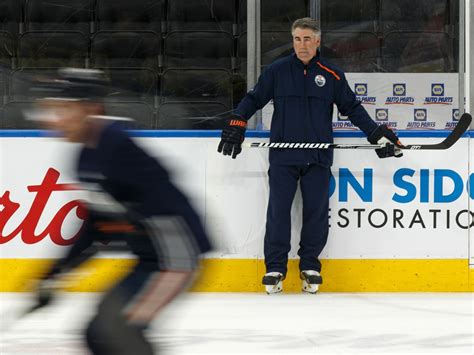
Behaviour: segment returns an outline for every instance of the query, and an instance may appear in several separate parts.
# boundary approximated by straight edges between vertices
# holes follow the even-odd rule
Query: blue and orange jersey
[[[275,61],[264,70],[253,90],[249,91],[234,112],[247,121],[258,109],[262,108],[272,99],[274,108],[271,125],[270,142],[294,142],[329,143],[333,142],[332,118],[335,104],[341,114],[348,117],[351,122],[358,127],[368,136],[377,126],[357,99],[354,93],[349,86],[343,71],[325,60],[318,54],[306,66],[293,54]],[[333,152],[329,150],[297,150],[271,149],[270,154],[270,163],[293,165],[315,163],[325,166],[331,166],[333,161]]]

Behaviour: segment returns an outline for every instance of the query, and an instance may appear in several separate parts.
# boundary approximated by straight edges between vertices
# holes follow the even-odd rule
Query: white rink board
[[[404,158],[379,160],[373,151],[338,151],[333,169],[335,188],[331,199],[330,238],[321,257],[329,259],[414,259],[444,258],[449,259],[469,258],[467,223],[469,198],[466,186],[469,178],[469,138],[463,138],[449,151],[422,151],[406,152]],[[173,170],[176,183],[184,188],[204,218],[217,248],[209,257],[228,258],[259,258],[263,256],[263,242],[268,194],[267,176],[268,162],[266,149],[247,149],[235,160],[216,154],[218,138],[139,138],[138,141]],[[50,167],[61,173],[57,184],[71,183],[75,148],[53,138],[1,138],[0,143],[0,198],[8,190],[11,201],[21,204],[5,225],[5,207],[2,212],[0,258],[41,258],[59,254],[63,246],[54,245],[49,236],[32,244],[26,244],[18,234],[5,243],[5,237],[18,227],[30,210],[35,194],[27,191],[27,186],[40,185]],[[82,193],[75,191],[53,192],[39,220],[36,234],[41,233],[49,224],[59,209],[66,203],[80,197]],[[290,257],[296,257],[301,216],[302,199],[298,195],[293,206],[293,246]],[[66,219],[61,233],[66,240],[79,227],[72,222],[78,219],[73,210]],[[435,143],[443,138],[404,138],[403,143]],[[335,141],[347,143],[366,143],[362,138],[340,138]],[[406,202],[396,202],[395,195],[405,196]],[[452,195],[452,202],[440,202]],[[359,195],[353,188],[361,185]],[[263,139],[247,139],[254,142]],[[343,197],[347,190],[347,202]],[[385,217],[388,221],[382,227]]]
[[[471,227],[469,230],[469,263],[471,268],[474,268],[474,228]],[[469,169],[470,173],[474,173],[474,144],[473,139],[469,140],[469,160],[470,158]],[[469,203],[469,207],[470,211],[474,211],[474,200],[470,198]],[[473,186],[473,183],[471,179],[471,183],[470,186]]]

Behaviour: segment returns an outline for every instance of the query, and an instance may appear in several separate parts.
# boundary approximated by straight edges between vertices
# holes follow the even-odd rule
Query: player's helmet
[[[29,80],[31,94],[39,100],[59,100],[74,101],[97,102],[102,102],[109,90],[109,84],[105,74],[101,70],[91,69],[64,68],[58,70],[56,74],[47,76],[41,75],[34,75],[23,80]],[[53,121],[58,120],[54,110],[47,110],[37,107],[33,104],[32,106],[27,106],[22,110],[26,120],[42,122]]]
[[[94,69],[68,68],[63,68],[58,70],[57,75],[50,77],[43,77],[39,76],[34,78],[31,90],[34,96],[44,98],[51,98],[63,100],[82,101],[102,101],[107,94],[108,82],[103,71]]]

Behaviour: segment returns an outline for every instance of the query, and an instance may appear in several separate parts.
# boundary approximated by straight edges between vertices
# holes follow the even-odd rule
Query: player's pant
[[[298,253],[300,257],[300,270],[321,270],[321,264],[318,258],[327,241],[329,225],[329,190],[331,174],[330,169],[314,164],[299,166],[288,166],[271,164],[268,172],[269,178],[270,194],[267,215],[266,232],[264,242],[265,263],[267,272],[277,271],[286,275],[287,269],[288,254],[291,248],[291,208],[297,188],[298,181],[300,182],[303,204],[303,221],[301,233],[300,246]]]
[[[174,272],[168,271],[158,271],[155,263],[139,262],[130,274],[105,295],[98,307],[97,313],[88,326],[86,333],[87,343],[93,354],[100,355],[146,355],[155,353],[151,345],[144,336],[143,332],[156,314],[168,303],[189,285],[193,277],[193,271]]]

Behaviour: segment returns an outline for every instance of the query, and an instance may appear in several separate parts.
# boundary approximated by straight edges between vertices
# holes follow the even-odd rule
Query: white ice
[[[262,294],[227,293],[192,293],[177,300],[153,324],[148,334],[149,339],[165,354],[389,354],[474,354],[474,294],[469,293],[377,294],[351,294],[321,293],[316,295],[302,294],[285,294],[270,296]],[[0,313],[2,325],[0,337],[0,354],[45,354],[66,355],[87,353],[83,347],[81,331],[94,312],[94,307],[101,294],[63,293],[54,305],[32,314],[14,323],[7,322],[21,309],[25,309],[31,300],[27,294],[0,293]]]

